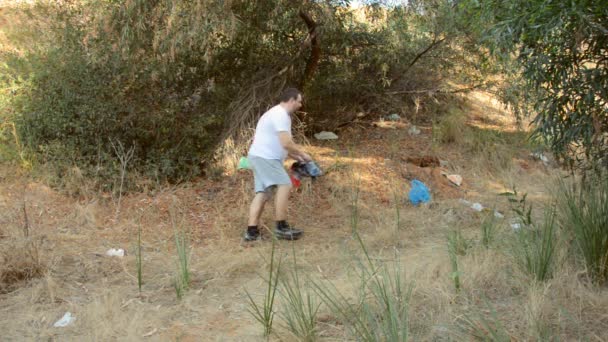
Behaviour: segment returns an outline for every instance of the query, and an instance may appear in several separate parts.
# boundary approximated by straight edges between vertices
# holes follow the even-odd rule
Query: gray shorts
[[[254,173],[254,188],[256,193],[267,192],[272,187],[278,185],[291,185],[291,180],[283,166],[282,162],[280,160],[270,159],[265,159],[260,157],[248,155],[249,164]]]

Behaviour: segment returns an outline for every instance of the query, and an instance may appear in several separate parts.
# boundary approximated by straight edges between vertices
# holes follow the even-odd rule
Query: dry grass
[[[302,274],[332,282],[346,296],[353,296],[358,285],[353,260],[361,252],[351,234],[353,173],[360,181],[358,228],[369,251],[376,261],[399,259],[408,280],[414,283],[409,312],[411,341],[473,340],[473,329],[483,330],[484,319],[500,322],[506,336],[516,341],[557,339],[564,340],[608,340],[608,292],[589,283],[565,251],[552,280],[537,284],[516,267],[504,244],[513,234],[508,224],[513,217],[505,200],[496,196],[516,184],[519,192],[528,192],[530,202],[539,207],[551,199],[545,185],[550,176],[561,172],[527,159],[525,145],[509,145],[509,140],[495,139],[495,151],[507,150],[506,167],[487,169],[492,156],[470,148],[467,137],[426,149],[434,143],[430,127],[421,127],[422,135],[410,137],[405,129],[362,128],[352,127],[340,132],[340,140],[311,146],[313,156],[329,173],[307,187],[294,192],[290,209],[291,222],[306,229],[305,237],[294,245]],[[114,220],[115,200],[85,193],[80,198],[66,197],[38,183],[15,175],[14,169],[0,166],[0,251],[2,275],[9,267],[22,273],[0,294],[0,330],[6,340],[221,340],[262,341],[262,329],[248,312],[245,288],[255,297],[263,295],[264,283],[258,275],[266,269],[271,246],[267,241],[244,246],[241,241],[251,193],[251,175],[245,171],[229,172],[220,179],[200,181],[148,194],[131,194],[122,198],[120,219]],[[463,175],[464,184],[447,196],[436,189],[431,206],[412,207],[407,200],[408,182],[403,176],[406,156],[432,153],[449,162],[446,170]],[[170,215],[172,205],[178,209],[190,231],[192,285],[179,302],[172,286],[175,269],[175,245]],[[478,213],[459,202],[459,197],[497,209],[506,215],[497,228],[497,242],[487,249],[481,245],[480,223],[486,213]],[[447,232],[457,229],[473,246],[458,258],[462,290],[455,292],[446,242]],[[320,341],[347,340],[347,330],[325,307],[321,307],[318,324]],[[143,287],[140,295],[137,284],[135,251],[139,224],[142,228]],[[479,117],[481,106],[494,108],[493,104],[471,96],[471,107],[462,110],[471,118]],[[26,197],[32,234],[23,238],[21,205]],[[278,317],[272,340],[293,340]],[[77,318],[66,328],[51,327],[68,310]],[[125,248],[128,254],[123,258],[111,258],[103,255],[108,248]],[[279,242],[277,252],[288,261],[292,251],[290,242]],[[265,227],[273,228],[272,204],[261,218]],[[495,120],[503,130],[506,135],[513,123]],[[277,310],[286,308],[279,300]]]
[[[42,240],[37,238],[5,238],[0,249],[0,293],[6,293],[11,292],[33,279],[42,277],[46,271],[47,267],[41,249]]]

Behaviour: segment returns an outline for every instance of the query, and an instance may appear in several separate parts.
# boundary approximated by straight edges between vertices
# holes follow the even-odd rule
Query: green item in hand
[[[249,162],[247,157],[241,157],[239,161],[238,168],[239,169],[250,169]]]

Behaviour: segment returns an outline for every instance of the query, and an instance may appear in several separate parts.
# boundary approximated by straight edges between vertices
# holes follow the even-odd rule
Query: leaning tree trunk
[[[312,78],[318,66],[320,58],[321,52],[318,40],[317,33],[317,25],[315,21],[302,9],[299,10],[299,15],[307,25],[309,36],[308,34],[307,42],[311,47],[311,51],[306,63],[304,74],[300,82],[299,87],[303,90],[307,85]]]

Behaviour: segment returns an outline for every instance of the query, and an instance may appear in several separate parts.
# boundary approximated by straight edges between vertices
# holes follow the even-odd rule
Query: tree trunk
[[[312,78],[317,69],[320,58],[321,53],[319,43],[317,37],[317,25],[315,21],[302,9],[299,10],[299,15],[307,25],[309,35],[306,43],[311,45],[311,51],[310,55],[307,60],[305,69],[304,74],[300,82],[299,86],[302,91]]]

